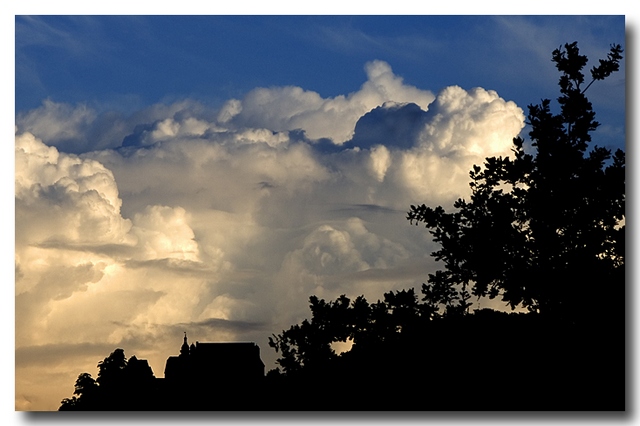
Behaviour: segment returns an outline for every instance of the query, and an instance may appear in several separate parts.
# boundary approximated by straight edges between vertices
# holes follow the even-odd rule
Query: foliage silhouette
[[[97,410],[101,411],[198,410],[246,410],[267,409],[270,398],[258,398],[264,391],[264,373],[256,371],[256,365],[246,365],[247,361],[263,365],[259,357],[259,348],[255,347],[252,354],[257,356],[252,359],[247,359],[247,343],[231,344],[227,343],[217,344],[206,343],[192,346],[198,354],[189,354],[190,348],[186,345],[186,351],[182,347],[180,359],[196,356],[186,370],[172,372],[170,379],[165,368],[165,378],[156,378],[147,361],[137,359],[135,355],[127,361],[123,349],[117,349],[102,361],[98,363],[99,372],[97,381],[93,379],[89,373],[81,373],[75,383],[74,397],[62,399],[59,411]],[[211,345],[223,345],[217,349],[217,353],[211,355]],[[223,354],[224,350],[238,358],[233,360]],[[212,357],[207,357],[207,350]]]
[[[433,255],[445,268],[434,273],[421,288],[422,298],[412,289],[385,293],[383,299],[371,304],[362,295],[352,300],[344,295],[331,302],[310,296],[311,317],[269,338],[269,344],[279,355],[277,368],[269,371],[262,381],[238,383],[214,391],[216,384],[195,381],[181,382],[178,388],[168,388],[155,378],[148,365],[134,358],[128,360],[119,348],[98,364],[99,372],[96,381],[87,372],[78,376],[73,397],[63,399],[60,410],[408,410],[625,410],[624,274],[625,154],[596,147],[586,152],[597,124],[592,106],[584,94],[594,81],[603,80],[619,69],[622,49],[616,44],[591,72],[592,80],[585,86],[583,71],[588,59],[580,54],[576,42],[552,51],[552,60],[560,72],[559,112],[553,114],[549,99],[529,107],[531,149],[521,137],[514,138],[513,158],[489,158],[470,172],[472,194],[469,202],[461,199],[454,204],[455,212],[447,213],[442,207],[412,206],[407,217],[412,224],[424,223],[441,247]],[[510,307],[526,306],[528,313],[510,313],[484,309],[471,311],[471,297],[501,297]],[[332,348],[335,342],[351,342],[351,349],[339,354]],[[189,353],[185,334],[182,358]]]
[[[118,348],[102,361],[98,362],[99,373],[96,382],[102,387],[107,387],[114,386],[123,381],[125,369],[127,366],[127,361],[123,349]]]
[[[368,305],[362,296],[351,302],[343,295],[335,303],[311,298],[312,318],[270,339],[270,345],[281,354],[278,367],[267,374],[266,388],[282,400],[269,403],[270,409],[319,410],[446,410],[624,410],[624,353],[617,340],[594,339],[589,330],[579,330],[536,313],[508,313],[484,309],[462,314],[445,310],[441,315],[429,317],[428,303],[417,302],[417,297],[401,305],[402,309],[392,309],[388,299]],[[346,337],[354,339],[350,351],[337,354],[331,348],[331,342]],[[413,291],[405,291],[402,295],[411,295]]]
[[[322,367],[337,359],[338,355],[332,348],[333,343],[350,341],[354,352],[367,351],[382,344],[396,344],[399,340],[412,338],[431,324],[433,320],[452,317],[459,314],[456,295],[439,293],[437,289],[427,288],[421,304],[413,289],[384,293],[384,300],[371,304],[362,295],[352,301],[344,294],[333,302],[327,302],[314,296],[310,296],[311,321],[305,320],[299,325],[293,325],[290,329],[269,338],[269,345],[283,355],[276,361],[282,368],[282,373],[292,375],[304,369],[309,370]]]
[[[134,410],[154,409],[158,404],[158,393],[154,382],[155,378],[152,371],[146,362],[140,361],[134,356],[127,360],[123,349],[118,348],[103,360],[99,362],[97,366],[99,370],[98,377],[94,380],[91,374],[85,372],[79,375],[75,384],[74,397],[66,398],[61,401],[60,411],[83,410]]]
[[[361,295],[352,302],[344,294],[332,303],[310,297],[311,318],[269,339],[269,345],[280,353],[279,368],[267,374],[284,385],[284,394],[302,410],[327,406],[331,409],[478,410],[624,410],[624,269],[625,153],[597,147],[587,152],[592,133],[599,125],[585,93],[595,80],[603,80],[619,69],[622,48],[614,44],[605,60],[591,70],[592,81],[584,87],[585,56],[580,55],[576,42],[552,51],[552,60],[560,72],[559,113],[552,113],[549,99],[529,107],[530,149],[520,137],[514,138],[513,158],[487,158],[483,167],[475,165],[470,173],[471,201],[457,200],[454,213],[446,213],[442,207],[412,206],[407,218],[412,224],[424,223],[441,247],[432,254],[445,268],[434,273],[422,287],[423,298],[419,302],[413,289],[385,294],[384,300],[370,305]],[[488,310],[470,311],[472,297],[499,297],[513,308],[524,306],[529,313],[510,314]],[[353,343],[350,351],[337,355],[330,345],[350,339]],[[333,383],[330,396],[319,391],[319,383]],[[353,394],[366,395],[366,399],[354,402]]]
[[[63,411],[87,409],[88,407],[92,407],[95,403],[96,395],[98,391],[98,386],[96,382],[89,373],[81,373],[78,377],[75,384],[74,395],[79,395],[68,398],[62,399],[60,410]]]
[[[594,81],[603,79],[619,69],[622,50],[619,45],[612,46],[607,58],[591,70],[592,81],[584,88],[583,68],[587,62],[575,42],[553,51],[552,58],[561,74],[560,81],[559,113],[553,113],[548,98],[539,105],[529,105],[528,123],[531,127],[529,134],[535,155],[528,153],[523,139],[517,136],[513,141],[514,158],[487,158],[484,167],[474,166],[470,173],[472,194],[470,201],[459,199],[454,205],[456,212],[446,213],[442,207],[412,206],[407,218],[414,224],[424,223],[441,247],[433,256],[444,263],[445,269],[429,276],[430,285],[437,288],[470,287],[474,296],[500,297],[513,308],[521,305],[531,310],[571,321],[581,321],[593,315],[596,307],[605,316],[614,316],[623,310],[624,270],[625,153],[618,149],[613,156],[607,148],[595,147],[587,153],[592,131],[599,126],[585,93]]]

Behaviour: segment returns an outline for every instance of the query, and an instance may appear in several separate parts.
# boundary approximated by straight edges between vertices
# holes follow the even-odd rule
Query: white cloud
[[[219,117],[219,122],[240,127],[266,128],[279,132],[298,129],[304,130],[307,136],[312,139],[328,138],[337,144],[341,144],[352,138],[357,120],[364,114],[388,101],[416,103],[425,110],[435,97],[430,91],[422,90],[404,84],[401,78],[393,74],[391,67],[383,61],[372,61],[365,66],[368,79],[358,91],[348,95],[325,99],[315,92],[306,91],[299,87],[259,88],[250,92],[240,101],[236,99],[228,101],[221,111]]]
[[[23,115],[16,120],[20,123],[20,129],[37,135],[41,138],[48,141],[76,141],[81,139],[87,131],[90,126],[96,119],[97,115],[95,111],[85,105],[80,105],[73,107],[67,104],[56,103],[49,99],[43,101],[42,106]],[[69,143],[64,147],[71,150],[78,148],[76,143]]]
[[[193,290],[185,303],[190,308],[199,292],[207,291],[202,271],[215,272],[221,265],[201,265],[200,251],[189,223],[189,216],[183,208],[151,205],[133,216],[132,220],[122,217],[120,209],[122,203],[112,172],[97,161],[59,152],[55,147],[48,147],[30,133],[16,134],[16,308],[18,345],[86,341],[99,341],[114,332],[114,322],[128,324],[146,313],[159,298],[169,299],[168,305],[178,308],[185,287],[176,287],[176,275],[197,272],[194,279],[180,284]],[[190,309],[184,309],[182,316],[172,317],[165,308],[162,313],[167,320],[191,320]],[[159,269],[162,278],[150,283],[146,279],[155,275]],[[129,300],[132,304],[123,304],[122,298]]]
[[[17,228],[17,241],[21,242],[23,237],[41,243],[49,239],[58,239],[67,243],[116,244],[128,242],[127,235],[132,223],[120,216],[121,201],[112,172],[96,161],[58,152],[56,148],[47,146],[30,133],[16,135],[15,144],[15,152],[16,174],[15,181]]]
[[[182,330],[197,332],[196,340],[257,340],[269,369],[276,356],[266,344],[266,338],[308,315],[307,299],[312,293],[330,300],[344,293],[354,297],[361,294],[374,301],[386,291],[419,286],[434,265],[428,254],[434,249],[426,230],[409,226],[404,214],[411,203],[448,204],[468,191],[468,171],[487,155],[509,155],[512,138],[521,131],[525,119],[520,109],[489,90],[446,87],[436,98],[428,91],[405,85],[384,61],[367,64],[367,81],[353,94],[328,99],[295,87],[257,89],[214,113],[188,101],[167,106],[157,105],[116,121],[122,123],[121,147],[115,144],[94,145],[88,138],[99,126],[75,110],[48,104],[18,120],[16,139],[16,340],[18,349],[39,345],[126,344],[125,353],[148,357],[157,376],[162,376],[166,357],[178,351]],[[40,130],[53,120],[53,128],[62,128],[62,123],[76,129],[74,147],[84,147],[84,154],[74,156],[54,147],[61,139],[60,132]],[[67,365],[64,380],[72,384],[75,379]],[[28,372],[17,385],[24,396]],[[316,143],[319,138],[332,138],[336,145]],[[21,123],[38,133],[24,132]],[[294,130],[303,129],[307,140]]]
[[[384,179],[386,173],[391,164],[391,156],[389,150],[383,145],[377,145],[371,149],[370,154],[370,169],[373,175],[378,182],[382,182]]]
[[[202,120],[203,108],[200,104],[187,100],[167,105],[155,104],[127,116],[120,112],[108,110],[100,112],[87,104],[72,105],[45,99],[40,107],[20,114],[16,118],[16,123],[21,132],[28,132],[38,138],[46,141],[47,145],[56,147],[64,152],[77,153],[114,148],[129,144],[136,145],[151,144],[171,136],[182,135],[199,136],[211,129],[211,124]]]
[[[165,206],[147,206],[144,212],[135,215],[133,220],[134,226],[131,232],[137,236],[142,258],[146,260],[151,259],[175,259],[199,262],[198,244],[194,241],[194,231],[189,227],[187,213],[182,207],[173,208]]]
[[[428,117],[428,123],[422,135],[421,142],[424,147],[435,152],[441,156],[456,155],[474,155],[482,157],[497,155],[507,152],[511,145],[512,137],[520,132],[524,123],[524,115],[520,107],[510,101],[506,101],[499,97],[495,91],[476,88],[467,91],[457,86],[450,86],[440,92],[431,107]]]

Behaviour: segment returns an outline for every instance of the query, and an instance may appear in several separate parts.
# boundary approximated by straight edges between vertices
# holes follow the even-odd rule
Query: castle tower
[[[179,356],[185,358],[183,357],[188,357],[190,352],[189,346],[187,340],[187,336],[186,332],[184,332],[185,336],[184,337],[184,341],[181,347]]]

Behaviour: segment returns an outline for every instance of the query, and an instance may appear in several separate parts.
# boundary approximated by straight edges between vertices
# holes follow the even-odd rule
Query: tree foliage
[[[603,80],[619,69],[622,47],[613,44],[607,57],[591,69],[592,79],[586,87],[583,71],[587,61],[574,42],[552,51],[552,59],[560,73],[559,112],[553,113],[548,99],[529,107],[528,119],[531,154],[521,136],[513,139],[513,156],[487,158],[483,167],[475,165],[470,173],[471,200],[458,199],[454,204],[455,211],[448,213],[442,207],[412,206],[407,217],[412,224],[424,223],[441,247],[431,255],[444,263],[444,269],[429,277],[429,286],[445,289],[470,288],[474,296],[500,297],[513,308],[520,305],[532,311],[576,321],[594,312],[596,305],[604,309],[603,296],[619,304],[624,283],[625,154],[621,149],[612,154],[610,150],[597,146],[588,151],[592,133],[599,125],[585,92],[595,80]]]
[[[96,382],[101,386],[105,387],[112,386],[122,381],[127,364],[127,360],[123,349],[118,348],[102,361],[101,360],[98,364],[99,373]]]
[[[558,106],[554,113],[549,99],[528,107],[529,140],[513,138],[512,156],[487,158],[482,166],[475,165],[470,172],[471,199],[455,201],[452,213],[442,207],[412,206],[407,218],[411,223],[426,225],[439,247],[432,255],[444,266],[429,276],[420,298],[413,289],[386,293],[383,300],[370,305],[362,295],[352,301],[344,295],[330,302],[310,297],[311,318],[269,339],[270,346],[280,353],[279,368],[268,373],[275,383],[290,383],[285,380],[298,378],[288,396],[303,404],[316,391],[314,383],[338,383],[348,377],[352,388],[333,390],[335,407],[353,391],[368,395],[376,406],[410,407],[423,406],[438,409],[586,409],[624,406],[624,308],[625,152],[590,146],[592,133],[598,126],[592,106],[585,94],[594,81],[603,80],[619,69],[622,50],[619,45],[612,46],[607,58],[591,69],[591,80],[586,84],[583,71],[588,59],[580,54],[576,42],[554,49],[551,58],[560,72]],[[529,313],[511,314],[486,309],[470,311],[472,296],[503,299],[512,309],[523,305]],[[351,350],[337,355],[331,344],[352,340]],[[515,389],[504,384],[514,379],[540,382],[537,386],[518,385]],[[408,379],[417,387],[418,391],[401,392]],[[392,393],[373,394],[370,390],[392,389]]]
[[[331,302],[310,296],[311,317],[269,338],[269,346],[279,353],[278,368],[269,372],[257,407],[272,409],[315,409],[564,410],[589,409],[624,410],[624,324],[619,321],[624,312],[625,153],[590,146],[592,133],[599,125],[585,92],[595,81],[603,80],[619,69],[622,48],[613,44],[608,56],[591,69],[591,80],[587,85],[582,71],[589,61],[580,53],[575,42],[554,50],[551,58],[560,72],[558,110],[553,113],[549,99],[528,107],[529,142],[520,137],[513,138],[513,156],[487,158],[482,166],[474,165],[470,173],[471,199],[457,199],[452,213],[442,207],[412,206],[407,218],[412,224],[424,224],[440,247],[432,255],[445,266],[431,275],[421,289],[422,298],[413,289],[387,292],[382,300],[370,304],[362,295],[352,300],[344,295]],[[59,410],[156,408],[169,406],[147,379],[154,378],[146,362],[126,358],[122,349],[117,349],[98,364],[99,373],[95,381],[88,372],[78,375],[73,397],[64,399]],[[511,314],[486,309],[469,312],[471,296],[500,298],[513,308],[524,305],[530,313]],[[334,349],[335,342],[352,342],[351,350],[338,354]],[[205,392],[202,402],[210,400]]]
[[[93,405],[96,396],[98,385],[91,375],[91,374],[85,372],[80,374],[75,382],[73,396],[70,398],[66,398],[62,400],[60,410],[65,411],[81,409],[85,407]]]
[[[147,391],[153,377],[153,373],[146,363],[141,363],[134,355],[128,361],[123,349],[117,348],[108,356],[98,363],[98,375],[96,380],[87,372],[80,374],[76,381],[72,398],[66,398],[61,401],[60,411],[83,410],[128,409],[132,396],[137,393],[136,398],[139,405],[142,397],[141,392]]]
[[[423,296],[420,300],[414,289],[384,293],[384,299],[371,304],[361,295],[352,301],[343,294],[334,301],[326,301],[313,296],[309,298],[310,303],[311,319],[306,319],[279,334],[269,338],[269,345],[282,355],[277,361],[284,374],[296,374],[303,370],[310,371],[316,369],[320,370],[338,360],[339,356],[332,347],[333,342],[352,342],[351,352],[364,353],[412,339],[425,330],[431,322],[461,315],[468,305],[463,293],[449,287],[442,288],[425,284],[423,288]]]

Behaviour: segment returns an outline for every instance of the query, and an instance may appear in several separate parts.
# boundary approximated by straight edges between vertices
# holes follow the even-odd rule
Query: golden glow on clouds
[[[410,204],[426,202],[448,205],[456,198],[468,194],[468,170],[488,155],[510,155],[511,139],[521,131],[525,120],[520,108],[483,89],[446,88],[439,95],[404,84],[384,61],[367,64],[368,79],[357,92],[324,100],[317,93],[291,87],[253,90],[241,100],[230,100],[218,113],[200,114],[191,102],[154,106],[136,115],[146,127],[132,138],[138,146],[119,151],[100,149],[108,140],[89,150],[89,133],[83,134],[95,114],[84,107],[79,110],[50,102],[26,115],[16,131],[16,352],[30,358],[30,363],[16,362],[16,408],[21,409],[57,409],[61,398],[71,396],[76,376],[85,370],[96,376],[95,364],[119,346],[129,355],[148,358],[156,376],[162,377],[166,356],[177,354],[184,330],[198,340],[252,340],[260,344],[267,369],[273,368],[274,353],[266,344],[267,337],[308,316],[308,295],[332,299],[344,293],[353,298],[363,293],[372,302],[391,289],[418,287],[426,277],[424,266],[433,247],[427,234],[407,224],[404,213]],[[338,145],[350,139],[360,116],[387,102],[414,102],[427,112],[414,140],[398,145],[382,132],[367,146],[326,153],[309,143],[298,141],[292,132],[302,128],[308,138],[330,138]],[[82,156],[67,154],[50,145],[65,129],[87,148]],[[42,355],[45,345],[54,345],[61,355],[55,369],[47,370],[53,359]],[[34,385],[37,375],[64,391],[46,393],[47,388]]]

